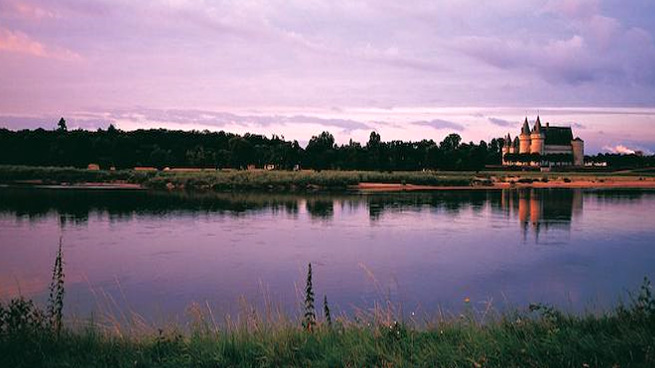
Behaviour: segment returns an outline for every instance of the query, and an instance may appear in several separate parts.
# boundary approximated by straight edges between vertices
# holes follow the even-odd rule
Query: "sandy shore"
[[[56,189],[132,189],[130,190],[139,189],[145,189],[142,185],[122,182],[94,182],[72,183],[46,184],[41,180],[23,180],[13,182],[13,184],[26,185],[37,188]]]
[[[632,177],[612,177],[612,178],[592,180],[576,179],[572,179],[569,183],[562,180],[551,180],[547,182],[536,181],[531,183],[494,182],[489,185],[455,186],[437,186],[404,184],[374,183],[360,183],[352,188],[362,191],[369,192],[402,191],[419,191],[442,190],[469,190],[492,189],[527,188],[613,188],[617,189],[624,188],[655,188],[655,178],[651,177],[640,178]]]
[[[523,188],[592,188],[599,189],[603,188],[626,189],[630,188],[639,189],[655,189],[655,177],[610,176],[602,178],[596,177],[592,178],[572,177],[568,180],[560,179],[552,179],[546,182],[536,180],[531,183],[520,183],[516,177],[504,180],[492,179],[477,185],[443,186],[407,184],[395,183],[381,183],[365,182],[350,186],[349,189],[367,192],[427,191],[460,190],[477,190]],[[120,182],[95,182],[73,183],[47,184],[40,180],[23,180],[14,182],[14,185],[26,185],[39,188],[62,189],[125,189],[134,190],[147,188],[139,184]]]

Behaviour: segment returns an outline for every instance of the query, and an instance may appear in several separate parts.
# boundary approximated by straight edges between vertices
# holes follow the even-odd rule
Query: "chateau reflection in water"
[[[254,213],[269,212],[297,217],[304,211],[311,220],[332,221],[335,216],[347,213],[360,213],[366,210],[370,221],[379,221],[386,214],[427,211],[457,214],[467,210],[476,213],[488,210],[495,214],[518,220],[524,230],[533,229],[537,232],[552,227],[570,227],[571,220],[582,214],[584,198],[592,198],[598,201],[637,201],[646,193],[642,191],[584,191],[580,189],[547,189],[519,188],[499,190],[472,190],[364,194],[353,193],[331,194],[219,193],[200,193],[132,191],[99,191],[51,190],[24,188],[0,188],[0,212],[31,220],[37,220],[55,213],[61,218],[62,224],[85,223],[91,214],[107,214],[110,221],[129,221],[135,216],[173,216],[186,213],[192,216],[211,213],[233,217],[245,216]]]
[[[510,217],[517,218],[524,232],[533,229],[537,238],[541,230],[546,230],[551,227],[556,227],[569,228],[573,218],[581,215],[583,210],[583,191],[580,189],[545,189],[522,188],[518,189],[510,189],[502,190],[501,199],[501,209],[505,211]]]

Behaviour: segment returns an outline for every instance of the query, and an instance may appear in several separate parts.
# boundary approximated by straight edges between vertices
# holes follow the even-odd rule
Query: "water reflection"
[[[501,208],[507,215],[517,218],[525,236],[530,230],[534,233],[537,240],[542,230],[547,230],[552,227],[556,227],[569,230],[573,218],[582,214],[583,208],[583,193],[582,189],[544,189],[522,188],[520,189],[508,189],[502,191]]]
[[[491,211],[502,213],[512,218],[516,218],[523,229],[533,228],[536,232],[554,226],[567,227],[573,218],[582,214],[584,197],[595,198],[598,202],[615,203],[638,201],[649,191],[623,191],[619,190],[585,191],[581,189],[537,189],[529,188],[494,190],[473,190],[401,193],[355,194],[285,194],[263,193],[205,193],[132,191],[13,188],[0,188],[0,213],[7,213],[19,218],[37,220],[55,213],[60,219],[62,226],[84,224],[92,213],[106,213],[112,221],[129,221],[135,215],[148,215],[159,216],[184,212],[192,214],[211,213],[223,214],[235,217],[263,211],[295,217],[302,208],[314,219],[329,221],[335,216],[335,207],[343,211],[358,212],[362,207],[367,209],[370,220],[377,221],[386,214],[425,210],[456,215],[465,209],[478,213],[488,207]]]
[[[654,259],[655,220],[649,215],[655,205],[655,191],[542,189],[476,190],[373,194],[179,193],[139,191],[69,190],[19,188],[0,188],[0,298],[21,293],[45,298],[58,237],[63,234],[70,296],[81,311],[93,310],[95,301],[89,286],[106,288],[109,294],[127,299],[138,312],[148,316],[158,310],[182,314],[189,302],[209,300],[229,312],[241,295],[257,299],[263,285],[293,312],[297,295],[294,286],[302,283],[307,262],[315,263],[316,287],[344,311],[351,306],[368,306],[382,288],[410,310],[419,304],[429,311],[438,306],[457,308],[465,296],[473,301],[493,298],[521,305],[537,301],[584,307],[590,298],[601,297],[603,303],[612,301],[627,288],[638,285],[645,274],[651,276]],[[369,270],[376,280],[372,286]],[[122,290],[115,286],[119,279]]]

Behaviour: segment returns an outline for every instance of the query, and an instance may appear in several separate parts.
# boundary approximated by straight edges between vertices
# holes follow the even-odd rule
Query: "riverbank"
[[[475,184],[475,177],[471,185],[463,186],[439,186],[387,183],[360,183],[352,188],[364,192],[388,192],[411,191],[419,191],[481,189],[500,189],[523,188],[543,188],[596,189],[651,189],[655,188],[655,178],[651,177],[643,177],[639,178],[620,176],[611,176],[591,178],[587,177],[558,177],[551,179],[535,179],[519,177],[515,180],[500,179],[492,177],[484,184]]]
[[[115,327],[103,329],[92,324],[77,330],[65,329],[59,333],[32,327],[25,321],[20,329],[9,330],[6,323],[0,331],[0,366],[9,367],[299,367],[509,367],[655,367],[655,308],[652,297],[633,301],[633,305],[600,315],[588,314],[581,316],[568,315],[543,305],[534,306],[524,311],[482,320],[470,310],[456,317],[426,321],[424,327],[417,327],[413,321],[395,322],[392,315],[378,314],[368,319],[337,318],[330,326],[323,319],[309,332],[297,322],[286,318],[272,321],[252,311],[233,320],[225,327],[217,325],[211,314],[194,312],[196,317],[186,333],[182,327],[142,328],[132,332]]]
[[[44,186],[68,188],[117,189],[149,189],[219,191],[321,191],[417,191],[467,189],[501,189],[517,187],[556,188],[655,188],[655,174],[640,172],[601,173],[579,172],[530,172],[508,171],[468,172],[439,172],[435,171],[417,172],[332,171],[268,171],[208,170],[152,171],[124,170],[112,171],[51,167],[0,166],[0,184]]]

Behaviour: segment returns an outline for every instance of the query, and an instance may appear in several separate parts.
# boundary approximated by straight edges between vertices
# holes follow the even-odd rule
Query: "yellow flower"
[[[470,298],[468,297],[467,296],[464,300],[465,303],[469,303],[470,302]]]

